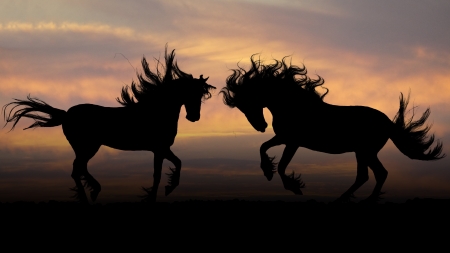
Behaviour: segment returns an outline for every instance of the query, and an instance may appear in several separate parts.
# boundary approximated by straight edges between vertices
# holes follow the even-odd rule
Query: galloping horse
[[[37,127],[52,127],[61,125],[64,133],[75,153],[76,157],[73,163],[72,177],[76,184],[75,189],[77,198],[83,203],[88,203],[82,182],[91,190],[90,195],[92,202],[96,200],[101,188],[97,180],[88,173],[87,166],[88,161],[93,157],[102,145],[121,150],[145,150],[154,152],[154,176],[153,186],[146,190],[149,201],[155,201],[160,180],[163,160],[167,159],[175,165],[175,169],[170,168],[169,183],[165,189],[165,195],[169,194],[178,186],[181,167],[181,161],[170,149],[176,137],[179,116],[182,105],[185,106],[188,121],[194,122],[200,119],[201,102],[211,97],[210,90],[216,88],[206,83],[208,78],[204,79],[202,74],[198,80],[191,75],[181,71],[174,60],[175,54],[174,49],[169,55],[166,46],[165,55],[165,67],[158,59],[155,72],[151,71],[145,58],[142,59],[142,65],[145,75],[138,74],[139,85],[132,81],[130,94],[128,85],[122,88],[121,97],[116,99],[124,107],[106,107],[90,104],[82,104],[71,107],[67,112],[63,110],[52,107],[41,100],[27,96],[28,100],[17,100],[5,105],[3,111],[6,123],[13,122],[12,130],[22,117],[34,119],[34,123],[25,129]],[[8,114],[6,111],[9,105],[13,106]],[[44,113],[49,116],[36,115],[36,112]],[[22,108],[12,113],[16,107]]]
[[[274,157],[269,157],[266,152],[270,148],[282,144],[286,145],[278,165],[278,172],[281,178],[285,189],[290,190],[297,194],[302,194],[301,188],[305,187],[299,175],[286,175],[285,170],[299,147],[303,147],[313,150],[333,154],[338,154],[348,152],[355,152],[357,163],[357,174],[355,183],[335,202],[347,202],[354,192],[368,180],[368,167],[372,168],[376,181],[376,185],[372,193],[364,202],[377,202],[381,193],[381,189],[387,177],[387,171],[376,156],[390,138],[399,150],[411,159],[426,160],[436,160],[445,156],[442,152],[442,144],[439,140],[433,148],[429,149],[434,142],[434,135],[427,137],[430,126],[422,127],[431,112],[427,109],[418,121],[405,120],[405,111],[408,105],[409,97],[405,99],[401,93],[399,111],[392,121],[383,113],[373,108],[362,106],[339,106],[326,103],[323,100],[328,91],[321,95],[314,89],[325,82],[320,76],[316,79],[308,78],[306,68],[286,64],[285,58],[272,64],[267,65],[251,56],[251,67],[248,71],[238,66],[226,80],[226,86],[221,91],[225,104],[232,108],[237,107],[246,117],[250,123],[257,131],[264,132],[267,126],[263,113],[263,108],[267,107],[273,116],[272,126],[276,136],[260,146],[261,167],[269,182],[276,171]]]

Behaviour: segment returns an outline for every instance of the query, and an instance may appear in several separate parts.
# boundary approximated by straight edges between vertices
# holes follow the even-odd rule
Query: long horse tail
[[[66,111],[59,109],[53,107],[41,100],[36,98],[31,98],[28,94],[27,100],[23,100],[15,99],[15,102],[8,103],[3,107],[3,111],[5,122],[6,120],[5,127],[8,123],[13,122],[13,125],[10,131],[14,129],[19,120],[23,117],[33,119],[35,122],[28,127],[23,129],[25,130],[30,128],[41,127],[52,127],[57,126],[62,124],[65,117]],[[36,113],[42,113],[47,114],[47,116],[43,116]],[[6,112],[9,106],[12,106],[8,113]],[[19,110],[14,111],[17,107],[22,107],[18,109]]]
[[[434,134],[427,136],[427,134],[431,128],[431,125],[427,125],[423,127],[430,114],[430,110],[429,107],[417,121],[413,121],[414,113],[414,108],[412,108],[412,114],[411,119],[405,120],[406,109],[409,102],[409,96],[405,99],[401,92],[400,99],[400,108],[393,120],[393,132],[390,138],[398,149],[405,155],[412,159],[423,160],[437,160],[445,157],[445,154],[442,153],[443,145],[441,141],[437,140],[436,145],[432,148],[430,148],[436,140]]]

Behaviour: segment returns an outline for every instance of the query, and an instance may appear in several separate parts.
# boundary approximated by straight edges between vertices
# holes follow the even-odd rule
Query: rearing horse
[[[101,188],[100,183],[87,171],[87,163],[96,153],[102,145],[121,150],[145,150],[154,152],[154,178],[153,185],[150,189],[146,189],[150,201],[155,201],[160,180],[163,160],[167,159],[175,165],[175,169],[171,169],[168,185],[165,189],[165,195],[169,194],[178,186],[182,162],[170,149],[176,137],[179,116],[181,108],[184,104],[187,114],[186,118],[192,122],[200,120],[201,102],[211,97],[210,90],[216,88],[206,83],[208,78],[204,79],[202,74],[198,80],[191,75],[181,71],[174,60],[175,54],[174,50],[168,55],[166,46],[165,55],[165,66],[157,60],[156,71],[151,71],[145,58],[142,59],[142,65],[145,75],[138,74],[139,85],[132,81],[130,94],[128,85],[122,88],[121,99],[116,99],[124,107],[106,107],[90,104],[82,104],[71,107],[67,112],[63,110],[52,107],[41,100],[27,96],[28,100],[19,100],[6,104],[3,108],[6,124],[13,122],[12,130],[22,117],[34,119],[34,123],[25,129],[37,127],[52,127],[61,125],[64,133],[75,153],[76,157],[73,163],[72,177],[77,185],[74,189],[77,197],[81,203],[88,203],[82,182],[91,189],[90,195],[92,202],[96,200]],[[13,106],[8,114],[6,111],[9,105]],[[36,112],[47,114],[48,116],[37,115]],[[20,108],[13,113],[16,107]]]
[[[425,160],[434,160],[443,158],[442,149],[442,143],[438,141],[434,148],[430,148],[434,142],[434,135],[427,137],[430,126],[422,127],[431,112],[427,109],[418,121],[405,120],[405,111],[407,107],[409,98],[404,99],[401,93],[399,111],[392,121],[383,113],[373,108],[362,106],[339,106],[326,103],[322,100],[328,91],[322,95],[316,92],[315,88],[322,85],[325,81],[319,76],[317,80],[309,78],[305,67],[300,67],[286,64],[285,58],[272,64],[265,65],[251,56],[251,68],[247,71],[241,67],[234,69],[232,74],[226,79],[226,86],[221,91],[225,104],[232,108],[237,107],[246,117],[251,124],[257,131],[264,132],[267,126],[263,113],[263,108],[267,108],[273,116],[272,126],[276,136],[260,146],[261,167],[268,180],[272,179],[276,164],[273,157],[269,157],[266,152],[269,148],[282,144],[286,145],[278,165],[278,172],[281,178],[285,189],[290,190],[297,194],[302,194],[301,188],[305,187],[299,175],[286,175],[285,170],[299,147],[303,147],[313,150],[333,154],[338,154],[348,152],[355,152],[357,163],[357,175],[354,183],[336,202],[347,202],[354,192],[368,180],[368,166],[373,171],[376,181],[376,185],[372,193],[365,201],[370,202],[377,202],[388,173],[379,160],[377,155],[389,138],[402,153],[412,159]]]

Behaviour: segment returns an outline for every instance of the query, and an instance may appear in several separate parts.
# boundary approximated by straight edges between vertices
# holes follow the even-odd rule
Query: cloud
[[[132,29],[124,27],[116,27],[114,28],[108,25],[104,25],[100,24],[96,25],[90,24],[80,24],[68,22],[64,22],[60,24],[56,24],[53,22],[40,22],[36,24],[32,23],[18,22],[9,22],[4,25],[0,25],[0,31],[3,32],[62,32],[96,33],[94,34],[106,34],[124,38],[131,38],[136,35]]]

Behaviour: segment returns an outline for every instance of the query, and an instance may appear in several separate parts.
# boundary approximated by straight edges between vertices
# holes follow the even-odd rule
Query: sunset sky
[[[180,117],[178,134],[172,150],[183,162],[180,186],[169,196],[165,198],[163,188],[168,178],[163,177],[158,202],[191,199],[231,199],[303,201],[313,199],[328,201],[338,197],[353,183],[356,175],[356,162],[354,154],[331,155],[300,148],[287,170],[302,174],[306,186],[301,197],[284,190],[278,175],[269,183],[259,168],[259,146],[274,135],[271,127],[264,133],[256,132],[238,109],[231,109],[224,105],[219,92],[236,64],[247,68],[251,54],[257,53],[267,62],[289,55],[294,65],[305,65],[310,76],[321,75],[330,91],[324,101],[339,105],[365,105],[380,110],[392,119],[398,110],[400,92],[411,93],[410,105],[418,106],[415,115],[420,115],[430,106],[431,112],[428,122],[433,125],[431,132],[444,143],[444,153],[450,154],[450,1],[365,0],[321,1],[248,0],[242,1],[159,1],[153,0],[69,1],[61,0],[31,1],[0,1],[0,105],[5,105],[15,98],[24,99],[29,94],[65,111],[76,104],[89,103],[105,106],[120,106],[116,101],[122,87],[130,84],[141,70],[140,61],[144,55],[152,64],[152,57],[163,57],[165,45],[175,50],[180,69],[197,77],[202,74],[210,77],[208,83],[218,88],[211,99],[202,104],[201,121],[193,123],[186,120],[183,108]],[[24,118],[11,133],[9,125],[0,130],[0,202],[25,201],[71,200],[69,188],[75,185],[70,176],[74,154],[60,127],[21,131],[33,122]],[[401,201],[415,197],[450,198],[450,157],[432,162],[409,160],[389,141],[379,154],[380,160],[390,173],[383,188],[385,201]],[[153,152],[125,152],[102,147],[87,167],[103,187],[98,199],[102,203],[114,201],[138,201],[142,186],[152,186]],[[369,195],[376,183],[371,172],[369,181],[355,193],[359,200]],[[269,154],[280,158],[283,146],[269,150]],[[165,160],[163,167],[164,174],[172,164]],[[271,114],[266,110],[266,121],[271,123]]]

